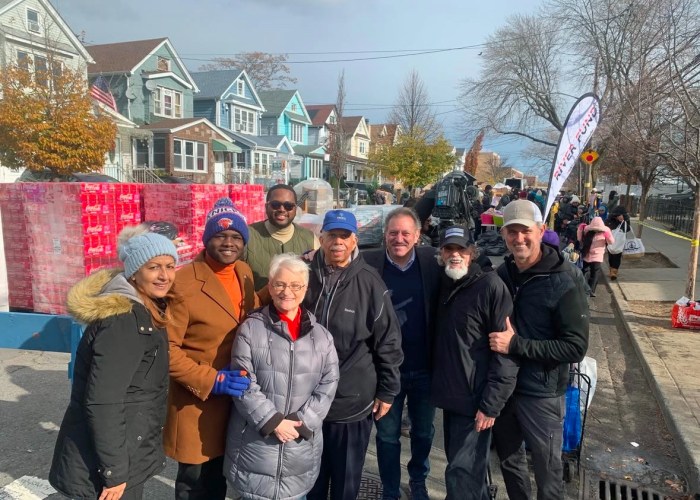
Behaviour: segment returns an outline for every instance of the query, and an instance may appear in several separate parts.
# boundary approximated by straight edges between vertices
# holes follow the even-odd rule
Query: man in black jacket
[[[452,225],[441,234],[439,261],[445,267],[436,320],[432,384],[432,401],[438,407],[443,409],[445,449],[448,464],[445,473],[447,500],[487,498],[486,479],[492,427],[515,387],[518,369],[516,362],[508,356],[490,352],[488,332],[504,328],[512,309],[511,297],[503,283],[494,272],[485,272],[474,262],[477,250],[466,227]]]
[[[372,414],[377,421],[388,412],[400,388],[399,368],[403,360],[399,323],[393,309],[388,291],[376,271],[366,263],[357,250],[357,224],[353,213],[341,210],[331,210],[325,214],[320,240],[321,248],[312,259],[309,286],[303,305],[315,315],[318,322],[327,328],[333,336],[340,367],[340,379],[335,398],[323,425],[324,446],[319,477],[307,498],[311,500],[327,500],[329,484],[332,500],[355,500],[358,494],[363,466],[372,426]]]
[[[365,261],[379,272],[391,294],[391,300],[400,323],[404,358],[401,368],[401,389],[387,415],[376,423],[377,431],[376,435],[377,457],[384,499],[400,499],[401,467],[401,422],[404,400],[408,400],[408,412],[411,422],[410,444],[411,458],[407,465],[412,500],[428,500],[425,482],[430,470],[429,456],[433,442],[435,408],[430,401],[430,355],[432,339],[432,329],[439,290],[441,270],[435,258],[435,248],[427,246],[419,247],[421,224],[419,217],[413,209],[401,207],[389,212],[385,222],[385,248],[362,252]]]
[[[542,243],[544,228],[541,212],[535,204],[526,200],[519,200],[508,205],[504,211],[504,226],[502,230],[508,248],[512,253],[497,270],[513,297],[514,307],[513,322],[509,321],[505,330],[495,331],[489,335],[491,349],[499,353],[510,354],[521,361],[515,393],[495,424],[494,437],[509,498],[515,500],[531,498],[531,487],[523,441],[531,451],[539,500],[563,498],[561,451],[562,447],[562,429],[565,407],[564,395],[568,381],[570,363],[581,362],[587,350],[589,327],[588,306],[584,279],[579,269],[567,262],[556,249]]]

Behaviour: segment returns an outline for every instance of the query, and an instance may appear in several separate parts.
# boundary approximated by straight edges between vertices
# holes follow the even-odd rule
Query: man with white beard
[[[513,306],[510,294],[496,273],[483,271],[475,261],[478,251],[466,227],[452,225],[441,234],[438,261],[445,269],[437,313],[433,356],[432,401],[435,406],[443,409],[444,443],[448,465],[445,474],[447,500],[460,499],[487,499],[486,478],[492,427],[515,387],[518,370],[517,362],[509,356],[492,352],[489,347],[489,333],[499,326],[505,327],[508,316],[512,313]]]

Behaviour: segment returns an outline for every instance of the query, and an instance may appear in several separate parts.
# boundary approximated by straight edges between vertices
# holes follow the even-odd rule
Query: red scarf
[[[287,315],[277,310],[280,319],[286,323],[287,327],[293,341],[296,341],[299,335],[301,327],[301,318],[302,312],[300,306],[294,319],[290,319]]]

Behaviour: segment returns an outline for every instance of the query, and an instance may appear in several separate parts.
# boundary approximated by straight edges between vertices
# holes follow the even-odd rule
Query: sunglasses
[[[278,210],[283,207],[287,212],[291,211],[296,208],[296,204],[295,204],[291,202],[282,202],[275,200],[271,201],[269,201],[268,204],[273,210]]]

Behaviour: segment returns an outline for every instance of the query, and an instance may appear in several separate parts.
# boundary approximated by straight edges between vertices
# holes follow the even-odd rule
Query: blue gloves
[[[236,398],[240,398],[249,387],[250,381],[245,370],[222,370],[217,372],[215,382],[211,392],[214,395],[227,395]]]

